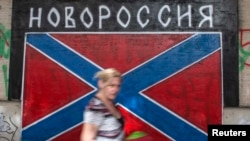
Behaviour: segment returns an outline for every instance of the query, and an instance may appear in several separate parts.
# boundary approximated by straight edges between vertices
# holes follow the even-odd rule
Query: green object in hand
[[[132,133],[125,139],[129,140],[136,139],[143,137],[147,135],[145,132],[140,131],[136,131]]]

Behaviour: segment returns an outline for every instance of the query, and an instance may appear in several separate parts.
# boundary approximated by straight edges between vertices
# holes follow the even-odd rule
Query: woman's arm
[[[80,139],[80,141],[94,141],[98,130],[98,126],[93,124],[88,123],[84,123],[82,129]]]

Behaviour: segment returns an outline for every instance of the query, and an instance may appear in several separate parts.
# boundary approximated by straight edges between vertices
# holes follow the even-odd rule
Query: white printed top
[[[85,109],[84,116],[84,123],[89,123],[97,125],[99,127],[96,139],[94,140],[99,141],[123,141],[124,137],[123,126],[123,122],[122,122],[113,116],[104,105],[101,100],[100,101],[97,97],[93,97],[88,104]]]

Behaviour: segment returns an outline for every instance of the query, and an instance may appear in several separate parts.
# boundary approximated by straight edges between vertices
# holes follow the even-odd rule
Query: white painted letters
[[[105,5],[101,5],[100,7],[99,5],[99,29],[102,29],[102,22],[104,19],[108,19],[111,15],[110,13],[110,9],[106,6]],[[105,15],[104,16],[102,10],[106,10],[107,14]]]
[[[164,5],[160,10],[158,14],[158,20],[161,24],[163,27],[167,27],[169,24],[171,20],[171,18],[167,18],[169,19],[164,23],[162,20],[162,14],[165,8],[170,14],[171,11],[169,6],[168,5]]]
[[[62,8],[58,9],[55,7],[51,7],[51,9],[45,11],[43,8],[30,8],[29,19],[29,28],[39,28],[47,26],[51,26],[55,28],[61,27],[68,28],[75,28],[83,26],[89,30],[95,24],[98,29],[103,29],[103,25],[114,26],[119,25],[123,28],[130,28],[131,25],[136,26],[142,29],[146,28],[150,25],[154,25],[161,26],[167,30],[169,26],[169,28],[175,28],[171,26],[176,26],[176,28],[207,28],[214,28],[213,21],[213,17],[214,11],[213,5],[203,5],[194,7],[190,4],[186,5],[178,5],[174,7],[171,5],[164,5],[157,10],[153,10],[147,5],[143,5],[136,10],[129,9],[123,5],[116,11],[112,11],[112,16],[111,13],[111,9],[106,5],[99,5],[96,12],[88,7],[86,7],[78,14],[76,7],[70,6],[65,6],[63,10]],[[199,13],[192,13],[193,10]],[[132,21],[137,23],[131,24]],[[177,10],[171,10],[174,8]],[[111,18],[113,20],[107,20]],[[195,19],[195,22],[192,20]],[[176,13],[172,12],[176,11]],[[116,16],[116,18],[113,17]],[[64,19],[64,21],[61,20]]]
[[[60,21],[60,15],[57,9],[53,7],[48,14],[47,19],[48,21],[52,26],[57,27]],[[52,14],[56,15],[55,16],[55,23],[52,19]]]
[[[40,29],[41,25],[41,20],[42,16],[41,18],[42,14],[42,8],[38,8],[38,14],[36,15],[39,15],[35,17],[34,14],[34,8],[30,8],[30,15],[29,24],[29,28],[32,28],[33,27],[33,23],[36,19],[37,23],[37,27],[39,27]]]
[[[212,5],[208,5],[206,6],[202,6],[199,10],[199,11],[201,15],[204,19],[199,23],[198,27],[201,27],[204,22],[208,21],[209,23],[209,27],[212,28],[213,28],[213,16],[212,18],[213,14],[213,9]],[[208,9],[208,15],[205,15],[203,11],[206,9]]]
[[[74,7],[65,7],[65,27],[68,28],[75,28],[76,26],[75,20],[72,18],[72,16],[74,12]]]
[[[93,24],[93,15],[90,11],[88,7],[84,9],[80,16],[80,18],[85,27],[90,28]],[[86,13],[87,15],[88,16],[90,20],[89,23],[86,22],[84,18],[85,16]]]
[[[148,6],[145,5],[143,6],[138,10],[137,15],[137,21],[143,29],[149,22],[149,18],[148,20],[147,18],[144,24],[141,19],[141,14],[142,10],[144,10],[145,9],[147,14],[151,13],[150,12]]]
[[[178,26],[181,27],[181,21],[184,17],[188,17],[188,27],[192,27],[192,26],[191,19],[192,21],[191,16],[192,18],[191,9],[191,5],[188,5],[188,11],[182,15],[181,14],[181,10],[180,5],[177,6],[177,10],[178,16],[177,15],[178,22]]]

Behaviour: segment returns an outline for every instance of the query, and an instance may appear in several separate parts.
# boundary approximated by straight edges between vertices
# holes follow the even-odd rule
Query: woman
[[[84,122],[81,134],[81,141],[123,141],[124,139],[123,125],[123,121],[121,113],[119,112],[115,106],[114,101],[120,89],[122,78],[122,76],[120,72],[113,68],[109,68],[104,70],[103,70],[96,73],[95,77],[98,78],[98,87],[99,89],[95,96],[91,99],[86,108],[84,112]]]

